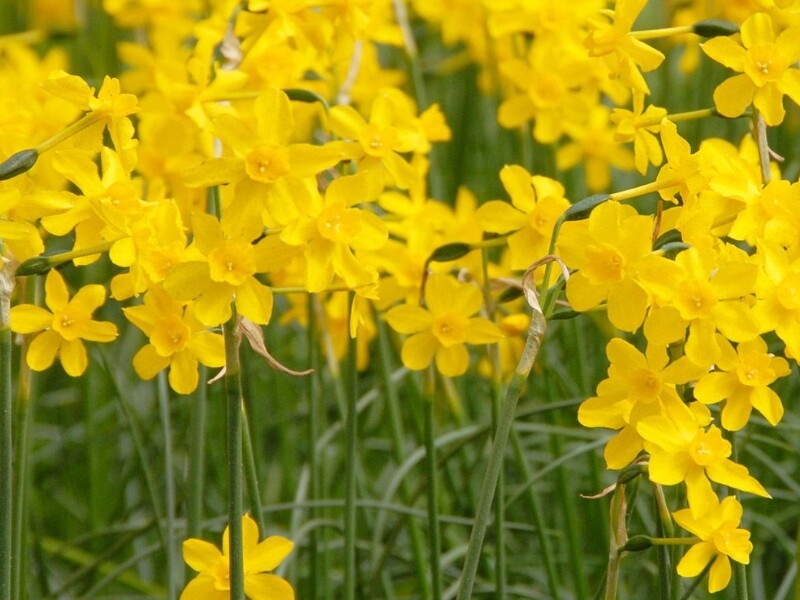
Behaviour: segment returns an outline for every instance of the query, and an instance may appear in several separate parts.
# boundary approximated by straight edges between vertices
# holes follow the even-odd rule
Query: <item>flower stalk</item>
[[[3,260],[0,271],[0,554],[3,558],[0,562],[0,600],[11,600],[12,564],[17,562],[19,558],[12,555],[13,541],[12,523],[13,519],[13,445],[12,432],[13,410],[12,383],[12,336],[10,319],[11,295],[14,288],[14,269],[10,261]]]
[[[465,562],[458,588],[457,600],[471,600],[483,542],[491,515],[491,510],[507,444],[514,420],[516,407],[543,341],[547,325],[544,315],[539,307],[535,305],[522,355],[507,387],[503,401],[489,460],[481,487],[475,519],[468,544]]]
[[[244,575],[242,521],[242,398],[241,368],[237,335],[237,316],[234,304],[231,318],[222,326],[225,343],[226,367],[224,379],[224,391],[226,400],[227,430],[228,522],[229,526],[230,578],[230,599],[235,600],[244,600]]]

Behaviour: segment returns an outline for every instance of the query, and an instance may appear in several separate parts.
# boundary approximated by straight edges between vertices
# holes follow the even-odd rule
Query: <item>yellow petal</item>
[[[701,45],[703,52],[712,59],[733,70],[739,72],[744,71],[744,62],[746,55],[746,50],[729,37],[720,36],[708,40]]]
[[[29,304],[23,304],[12,307],[10,312],[11,324],[11,330],[16,333],[20,333],[25,334],[37,332],[52,326],[53,315],[43,308]]]
[[[74,377],[82,375],[88,366],[88,358],[85,346],[79,338],[74,340],[63,341],[60,348],[60,360],[66,373]]]
[[[445,347],[440,345],[436,353],[436,366],[439,372],[448,377],[454,377],[462,375],[467,371],[469,364],[469,356],[466,348],[463,344],[460,344],[448,347]]]
[[[133,366],[135,371],[140,378],[145,380],[149,380],[156,376],[159,372],[168,366],[170,362],[170,357],[160,356],[157,352],[152,344],[147,344],[140,349],[133,357]]]
[[[434,335],[429,331],[424,331],[410,337],[404,342],[401,352],[401,360],[406,367],[412,370],[422,370],[428,367],[433,359],[438,346],[438,343]]]
[[[413,334],[430,328],[433,322],[433,318],[429,312],[420,306],[405,304],[390,309],[386,314],[386,318],[390,326],[396,331],[403,334]]]
[[[219,549],[209,542],[194,538],[190,538],[183,542],[182,549],[184,561],[194,570],[202,573],[214,569],[222,555]]]
[[[27,352],[26,361],[29,367],[35,371],[42,371],[48,369],[53,363],[63,340],[59,334],[51,330],[43,332],[31,341]]]
[[[263,573],[246,575],[244,587],[247,597],[256,599],[260,598],[272,600],[294,600],[295,596],[294,590],[287,581],[275,575]]]
[[[743,113],[752,102],[757,87],[747,75],[741,74],[725,80],[714,91],[713,96],[716,108],[721,114],[727,117],[737,117]]]
[[[286,538],[281,536],[271,536],[254,546],[250,553],[245,555],[245,567],[247,572],[252,573],[260,573],[274,570],[289,554],[292,550],[294,546],[293,542]]]
[[[260,283],[253,277],[249,277],[245,282],[236,289],[236,306],[239,313],[257,324],[267,324],[271,318],[273,306],[273,296],[272,289]]]
[[[185,350],[173,354],[171,358],[170,367],[168,378],[170,386],[176,393],[187,395],[195,391],[199,382],[198,365],[198,361],[190,351]]]

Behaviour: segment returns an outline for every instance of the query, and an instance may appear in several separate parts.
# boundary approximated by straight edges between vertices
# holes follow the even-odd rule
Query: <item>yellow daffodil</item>
[[[618,76],[624,83],[645,94],[649,95],[650,91],[639,69],[646,72],[656,69],[665,58],[662,53],[632,36],[631,32],[634,22],[647,3],[647,0],[617,0],[611,19],[596,19],[589,22],[590,32],[584,42],[591,56],[603,57],[607,63],[612,74]],[[605,17],[608,11],[603,11]]]
[[[536,175],[532,176],[523,167],[516,165],[507,165],[500,171],[500,178],[511,199],[512,206],[502,201],[490,201],[482,205],[476,213],[477,222],[484,231],[502,234],[512,232],[508,239],[508,243],[511,254],[511,268],[517,270],[527,269],[534,261],[546,255],[548,252],[555,221],[571,204],[564,196],[564,188],[558,181],[542,176]]]
[[[137,352],[133,359],[133,365],[138,376],[146,380],[151,379],[160,371],[169,366],[169,381],[171,388],[180,394],[190,394],[196,389],[199,381],[198,372],[198,363],[217,368],[225,365],[224,341],[221,335],[209,331],[194,317],[191,305],[186,307],[172,298],[161,288],[153,287],[145,294],[142,305],[124,308],[125,316],[148,336],[149,342]]]
[[[676,125],[671,121],[664,119],[661,124],[660,135],[667,161],[660,169],[656,179],[659,186],[659,193],[663,199],[677,203],[676,196],[680,194],[680,198],[685,204],[695,199],[698,193],[708,188],[708,184],[711,174],[709,157],[702,149],[692,154],[690,145],[677,131]]]
[[[736,351],[727,340],[720,336],[719,342],[721,350],[720,357],[717,361],[718,370],[709,373],[699,380],[694,389],[694,395],[697,400],[705,404],[712,404],[724,400],[725,404],[722,411],[722,426],[729,431],[739,431],[747,422],[754,407],[774,426],[781,420],[784,410],[779,396],[768,386],[776,380],[789,374],[791,369],[784,358],[768,353],[766,342],[760,337],[739,344]]]
[[[58,356],[67,374],[77,377],[85,371],[88,365],[88,357],[83,341],[110,342],[117,337],[117,328],[113,323],[92,320],[91,314],[104,303],[106,294],[104,287],[96,284],[84,286],[70,299],[66,283],[60,273],[52,269],[45,279],[45,303],[49,310],[31,304],[21,304],[11,308],[11,327],[13,332],[25,334],[39,333],[29,344],[26,361],[29,367],[36,371],[42,371],[50,367]]]
[[[785,344],[785,355],[796,360],[800,359],[800,259],[777,244],[759,240],[759,254],[762,258],[763,266],[755,288],[758,299],[754,308],[754,312],[762,331],[774,331]]]
[[[618,430],[605,446],[604,455],[609,469],[621,469],[630,463],[643,448],[643,441],[636,428],[638,422],[647,417],[663,414],[667,406],[682,402],[675,387],[699,377],[705,370],[684,356],[670,364],[665,345],[648,344],[646,353],[642,353],[631,344],[619,338],[614,338],[607,344],[606,353],[611,364],[608,370],[608,377],[597,386],[597,395],[586,400],[579,406],[578,419],[584,427],[601,427]]]
[[[628,172],[634,168],[634,157],[628,149],[620,145],[615,139],[615,133],[610,121],[610,110],[601,104],[591,108],[585,121],[568,124],[565,128],[571,140],[559,147],[556,153],[556,161],[559,169],[568,170],[580,164],[583,165],[587,187],[592,192],[607,191],[611,184],[611,171],[612,167]]]
[[[567,282],[567,297],[575,311],[588,311],[606,301],[608,318],[614,326],[626,331],[634,331],[641,325],[650,302],[648,293],[637,279],[637,263],[644,257],[652,254],[652,232],[654,225],[652,217],[638,214],[633,207],[610,201],[595,208],[587,220],[566,223],[562,228],[558,242],[559,254],[571,268],[576,269]]]
[[[260,542],[258,526],[251,516],[244,515],[242,521],[244,572],[244,585],[245,595],[251,600],[293,600],[295,596],[293,588],[286,580],[268,572],[273,570],[283,561],[293,548],[293,542],[281,536],[271,536]],[[179,600],[228,600],[230,596],[230,575],[229,536],[227,526],[223,534],[222,551],[209,542],[194,538],[183,541],[183,557],[187,564],[199,573],[183,590]]]
[[[379,190],[376,179],[367,172],[361,172],[355,175],[339,177],[329,184],[323,197],[318,191],[314,180],[307,180],[302,187],[297,189],[297,198],[301,195],[306,201],[298,203],[298,208],[291,217],[289,209],[283,211],[287,217],[284,227],[279,236],[281,242],[302,252],[306,262],[305,287],[310,292],[321,292],[329,287],[335,276],[341,277],[349,288],[362,287],[377,281],[377,271],[359,258],[356,252],[372,252],[378,250],[388,241],[388,231],[381,219],[368,208],[361,208],[356,205],[374,200]]]
[[[709,248],[692,247],[678,254],[674,260],[655,255],[644,258],[639,265],[639,278],[643,285],[654,297],[661,311],[677,311],[679,320],[658,315],[660,326],[652,322],[648,332],[652,339],[671,342],[681,339],[687,325],[689,331],[685,349],[687,355],[696,363],[710,366],[719,356],[720,350],[715,332],[719,331],[731,341],[742,342],[755,338],[759,332],[759,325],[747,298],[752,296],[758,272],[757,266],[750,261],[744,252],[732,246],[724,246],[719,253]],[[673,327],[675,323],[681,321],[683,326]]]
[[[401,358],[405,366],[413,370],[422,370],[428,367],[434,359],[439,372],[450,377],[462,375],[470,365],[466,344],[485,344],[497,342],[502,337],[502,333],[495,323],[481,317],[474,317],[484,303],[479,288],[469,284],[461,284],[447,275],[431,275],[427,283],[425,297],[427,308],[409,304],[404,304],[393,308],[387,312],[386,317],[391,327],[400,333],[412,335],[402,345]]]
[[[750,532],[739,527],[743,513],[742,506],[734,496],[728,496],[721,501],[715,500],[710,503],[707,511],[699,516],[693,515],[691,510],[685,509],[674,512],[673,517],[679,525],[701,539],[689,549],[677,565],[677,573],[683,577],[696,577],[712,562],[708,579],[708,593],[715,593],[727,587],[731,578],[730,558],[741,564],[749,564],[749,556],[753,549],[753,545],[750,541]]]
[[[667,114],[666,109],[652,105],[644,106],[644,93],[634,89],[633,96],[633,106],[631,111],[619,108],[613,109],[609,119],[616,125],[614,141],[621,143],[634,142],[634,160],[636,168],[640,174],[645,175],[649,164],[660,166],[663,160],[663,152],[656,136],[660,131],[660,122]]]
[[[776,38],[771,17],[766,13],[755,13],[742,24],[739,36],[712,38],[702,45],[703,51],[714,60],[739,73],[721,83],[714,91],[714,99],[717,110],[724,116],[736,117],[742,114],[751,103],[763,116],[769,126],[779,125],[784,119],[783,95],[788,95],[795,103],[800,103],[800,70],[794,66],[800,59],[800,25],[783,30]]]
[[[645,418],[637,422],[636,430],[645,441],[644,446],[649,453],[649,476],[652,481],[666,485],[686,484],[688,502],[693,515],[698,516],[707,513],[716,498],[709,480],[764,497],[771,497],[762,485],[750,475],[746,467],[731,460],[732,448],[730,442],[724,439],[720,429],[714,425],[710,425],[710,413],[704,405],[695,402],[688,406],[682,403],[671,403],[664,414]]]

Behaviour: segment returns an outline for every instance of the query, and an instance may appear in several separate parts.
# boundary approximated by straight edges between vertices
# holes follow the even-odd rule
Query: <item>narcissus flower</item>
[[[584,42],[591,56],[604,57],[613,75],[617,76],[625,83],[645,94],[649,95],[650,91],[639,69],[646,72],[656,69],[665,58],[662,53],[634,37],[631,32],[634,22],[646,4],[648,0],[617,0],[611,21],[597,19],[589,21],[590,33]],[[606,16],[609,11],[603,11]]]
[[[271,536],[259,543],[259,532],[257,523],[248,515],[244,515],[242,521],[245,595],[252,600],[293,600],[295,596],[291,585],[281,577],[268,573],[276,568],[292,550],[293,542],[281,536]],[[186,539],[183,543],[183,557],[187,564],[200,573],[185,587],[179,600],[228,600],[230,596],[230,581],[229,530],[227,526],[223,534],[222,552],[211,543],[195,538]]]
[[[392,308],[386,315],[389,325],[398,332],[411,335],[403,344],[401,358],[405,366],[413,370],[424,370],[435,359],[437,369],[444,375],[451,377],[463,374],[469,366],[469,357],[465,344],[485,344],[497,342],[503,335],[497,325],[487,319],[473,316],[479,311],[483,303],[479,288],[469,284],[461,284],[447,275],[432,275],[427,282],[425,297],[427,308],[406,304]]]
[[[104,286],[94,284],[82,287],[71,300],[64,278],[56,271],[51,269],[45,281],[45,303],[50,310],[30,304],[22,304],[11,308],[11,330],[17,333],[27,334],[41,332],[31,342],[28,348],[26,361],[29,367],[36,371],[43,371],[52,365],[57,356],[65,370],[70,376],[80,376],[88,367],[88,357],[83,341],[110,342],[117,337],[117,328],[113,323],[92,320],[91,314],[104,303],[106,294]]]
[[[645,449],[650,453],[649,474],[651,481],[665,485],[686,484],[688,501],[693,515],[697,517],[708,512],[716,498],[709,480],[764,497],[771,497],[762,485],[750,475],[746,467],[731,460],[732,447],[730,442],[722,437],[721,430],[713,424],[709,426],[710,414],[706,407],[696,402],[688,406],[684,404],[670,404],[665,414],[642,419],[637,425],[637,432],[645,441]]]
[[[604,455],[609,469],[621,469],[630,463],[643,448],[643,441],[636,428],[637,423],[646,417],[663,414],[667,406],[683,403],[676,390],[676,386],[684,384],[702,375],[704,370],[684,356],[669,364],[666,345],[648,344],[646,354],[642,353],[631,344],[619,338],[614,338],[607,344],[606,353],[611,364],[608,370],[608,377],[597,386],[597,395],[586,400],[579,406],[578,419],[584,427],[603,427],[618,430],[605,446]]]
[[[191,305],[187,307],[172,298],[161,287],[153,287],[145,294],[143,305],[123,308],[124,315],[148,336],[149,342],[136,353],[133,360],[134,370],[143,379],[150,379],[163,369],[169,367],[169,384],[178,394],[190,394],[196,389],[199,381],[198,363],[217,368],[225,365],[224,341],[221,335],[209,331],[194,317]]]
[[[742,564],[749,564],[749,556],[753,548],[750,538],[750,532],[739,527],[743,512],[741,504],[731,495],[721,501],[712,502],[707,512],[696,518],[688,508],[673,513],[674,520],[682,527],[695,535],[701,540],[690,548],[677,565],[677,573],[683,577],[696,577],[713,561],[709,572],[708,591],[714,593],[727,587],[731,578],[730,558]]]
[[[713,96],[717,110],[724,116],[736,117],[742,114],[751,103],[761,112],[766,123],[771,126],[779,125],[784,119],[783,95],[789,95],[796,103],[800,103],[800,70],[793,67],[800,59],[800,26],[790,27],[775,37],[771,17],[765,13],[755,13],[741,25],[740,37],[715,37],[702,44],[703,51],[714,60],[740,73],[722,82],[715,90]]]
[[[736,350],[727,340],[719,335],[720,357],[717,362],[718,369],[704,376],[697,384],[694,391],[695,398],[706,405],[725,400],[725,405],[722,411],[722,426],[729,431],[737,431],[743,428],[749,418],[753,408],[757,409],[773,427],[781,420],[784,410],[780,399],[776,392],[768,387],[775,380],[791,373],[786,359],[768,353],[765,341],[760,337],[739,344]]]
[[[653,218],[646,215],[639,215],[633,207],[610,201],[595,208],[587,220],[568,222],[562,228],[558,242],[559,254],[571,268],[576,269],[567,282],[567,298],[576,311],[588,311],[606,301],[608,317],[613,325],[625,331],[634,331],[642,324],[649,301],[649,295],[637,279],[637,263],[652,253]]]
[[[564,188],[558,181],[539,175],[531,176],[523,167],[516,165],[507,165],[499,172],[503,185],[511,198],[512,206],[502,201],[490,201],[482,205],[476,213],[477,222],[484,231],[501,234],[512,232],[508,239],[508,243],[511,254],[511,269],[526,270],[532,262],[546,255],[548,251],[555,221],[571,205],[564,195]]]

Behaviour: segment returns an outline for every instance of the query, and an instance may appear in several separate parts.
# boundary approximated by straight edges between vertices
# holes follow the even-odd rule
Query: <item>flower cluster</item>
[[[800,189],[771,164],[765,128],[783,122],[785,97],[800,103],[798,28],[787,26],[789,7],[703,15],[695,3],[676,14],[675,29],[635,31],[647,0],[581,0],[562,4],[491,0],[413,1],[416,15],[479,66],[481,90],[500,96],[497,123],[523,132],[522,145],[548,146],[556,167],[545,176],[520,163],[503,166],[498,178],[510,200],[478,199],[465,187],[452,199],[437,197],[434,145],[452,137],[439,105],[427,103],[419,87],[379,58],[388,51],[417,59],[406,16],[389,0],[354,2],[186,2],[105,0],[105,9],[121,28],[135,28],[147,44],[122,43],[118,49],[126,71],[92,85],[70,71],[65,56],[56,50],[39,57],[22,39],[0,42],[0,127],[0,235],[4,257],[24,275],[47,273],[44,308],[19,302],[11,312],[11,328],[19,334],[35,334],[25,357],[31,369],[46,370],[59,358],[66,373],[77,377],[87,369],[86,342],[111,342],[117,326],[91,317],[109,297],[122,304],[123,315],[147,337],[133,359],[133,369],[145,380],[168,368],[168,384],[179,394],[191,394],[199,385],[198,366],[224,367],[224,342],[218,329],[235,315],[261,327],[273,322],[277,296],[286,296],[279,322],[305,321],[305,294],[314,294],[332,340],[324,348],[343,355],[348,336],[358,337],[359,367],[366,367],[377,313],[402,337],[401,361],[412,371],[434,366],[443,377],[462,376],[470,367],[469,345],[500,344],[501,367],[508,373],[516,365],[528,319],[512,301],[499,306],[493,291],[555,252],[571,273],[553,285],[543,268],[532,272],[548,310],[566,304],[576,311],[604,311],[612,327],[645,341],[644,351],[618,336],[608,342],[609,375],[578,410],[582,425],[613,429],[604,457],[612,470],[645,459],[653,483],[685,486],[688,506],[673,513],[676,522],[701,539],[677,566],[681,576],[696,576],[711,561],[710,590],[728,585],[731,559],[746,564],[750,549],[748,533],[738,528],[742,509],[735,497],[720,498],[721,486],[764,497],[770,494],[733,456],[731,437],[757,413],[776,426],[784,409],[771,384],[790,372],[789,361],[800,358]],[[648,42],[669,35],[682,35],[684,70],[707,57],[737,72],[713,93],[714,107],[680,114],[648,103],[652,88],[645,74],[660,68],[666,56]],[[735,145],[718,138],[705,139],[694,150],[678,129],[681,122],[712,115],[753,117],[754,133]],[[266,551],[248,521],[245,540],[254,555],[248,590],[276,588],[276,597],[289,597],[282,580],[255,575],[274,567],[291,547],[282,541]],[[211,589],[225,554],[191,541],[185,548],[189,564],[202,572],[187,598]],[[114,274],[107,286],[89,283],[70,296],[68,282],[54,267],[88,265],[104,257]],[[571,213],[570,191],[554,175],[582,165],[580,188],[603,194],[589,214]],[[652,175],[633,190],[613,191],[616,174],[637,175]],[[642,214],[627,199],[657,193],[655,214]],[[681,25],[712,18],[729,18],[736,27]]]

